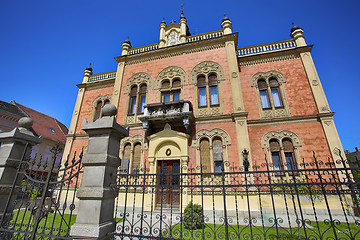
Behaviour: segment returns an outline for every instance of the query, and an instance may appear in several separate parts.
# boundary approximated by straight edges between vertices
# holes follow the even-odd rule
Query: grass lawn
[[[319,222],[319,227],[315,222],[311,222],[310,225],[306,229],[306,238],[305,237],[305,232],[303,228],[301,228],[299,238],[299,230],[296,228],[288,229],[290,228],[278,228],[278,233],[276,228],[252,226],[252,235],[250,230],[250,226],[240,225],[228,225],[228,235],[229,239],[252,239],[251,237],[257,240],[268,239],[279,239],[284,240],[288,239],[309,239],[313,240],[318,239],[360,239],[360,226],[358,226],[354,223],[350,223],[350,232],[348,225],[345,223],[336,224],[336,237],[331,225],[323,222]],[[225,225],[220,225],[206,224],[203,229],[192,230],[186,229],[184,225],[179,224],[172,226],[171,231],[163,233],[164,237],[172,238],[193,239],[225,239]]]
[[[56,213],[49,213],[47,217],[45,217],[40,221],[37,232],[39,235],[44,234],[56,236],[66,236],[70,230],[69,226],[71,226],[75,223],[76,219],[76,215],[72,215],[70,220],[70,214],[64,214],[63,218],[58,212]],[[14,210],[14,215],[10,225],[18,231],[14,234],[13,239],[24,239],[24,235],[29,236],[32,230],[33,219],[30,211],[20,210],[20,212]]]

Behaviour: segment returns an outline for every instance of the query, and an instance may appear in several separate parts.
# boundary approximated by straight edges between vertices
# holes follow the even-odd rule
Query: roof
[[[6,102],[0,100],[0,109],[1,109],[8,112],[12,113],[21,117],[27,117],[27,114],[25,112],[15,105],[10,103]]]
[[[10,102],[18,107],[30,117],[33,121],[34,122],[32,128],[34,131],[38,136],[42,136],[46,139],[64,144],[66,143],[66,136],[65,136],[68,132],[68,128],[63,124],[54,118],[39,112],[15,102],[15,101]]]

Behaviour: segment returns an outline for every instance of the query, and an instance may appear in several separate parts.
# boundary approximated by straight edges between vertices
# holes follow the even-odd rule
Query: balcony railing
[[[160,122],[170,121],[171,123],[175,123],[180,122],[184,125],[188,133],[192,132],[191,131],[191,123],[194,118],[191,102],[186,100],[179,100],[181,101],[176,101],[165,103],[158,103],[150,104],[146,105],[144,111],[144,115],[138,118],[142,121],[144,129],[150,136],[151,132],[152,126]]]
[[[158,43],[156,43],[148,45],[135,48],[130,49],[129,51],[129,55],[131,55],[139,53],[146,52],[158,49]]]
[[[218,30],[216,31],[205,33],[199,34],[191,36],[188,37],[187,41],[189,42],[193,42],[202,40],[215,38],[223,36],[223,34],[222,30]]]
[[[103,80],[111,79],[116,77],[116,71],[114,71],[110,72],[102,73],[90,76],[88,82],[91,82]]]
[[[266,53],[280,51],[286,49],[291,49],[296,47],[295,41],[291,39],[292,40],[288,40],[271,43],[264,44],[246,47],[238,48],[237,50],[237,54],[239,57],[248,56]]]

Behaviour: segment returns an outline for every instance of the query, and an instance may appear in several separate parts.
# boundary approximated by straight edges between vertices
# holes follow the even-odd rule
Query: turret
[[[160,25],[160,35],[159,44],[159,48],[165,47],[166,40],[165,39],[165,30],[166,26],[167,26],[165,21],[163,17],[163,20]]]
[[[91,62],[90,65],[87,67],[86,68],[84,71],[83,82],[84,83],[88,82],[89,78],[93,73],[93,70],[91,66]]]
[[[186,43],[187,27],[187,21],[184,15],[183,10],[182,10],[180,19],[179,23],[180,21],[180,30],[179,43]]]
[[[131,49],[131,41],[130,43],[129,39],[128,39],[124,41],[122,45],[122,56],[130,54],[129,53],[129,49]]]
[[[306,46],[307,46],[306,42],[305,41],[305,36],[303,35],[304,31],[298,26],[293,23],[293,27],[291,28],[291,32],[290,36],[294,39],[295,42],[297,47]]]
[[[232,23],[228,17],[224,14],[224,17],[222,21],[221,26],[223,31],[223,35],[231,34],[232,32]]]

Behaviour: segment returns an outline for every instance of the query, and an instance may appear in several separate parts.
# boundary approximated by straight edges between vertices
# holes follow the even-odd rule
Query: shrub
[[[203,224],[203,216],[204,218],[202,206],[198,204],[193,204],[192,200],[186,207],[184,213],[184,224],[187,229],[193,230],[202,228]]]

